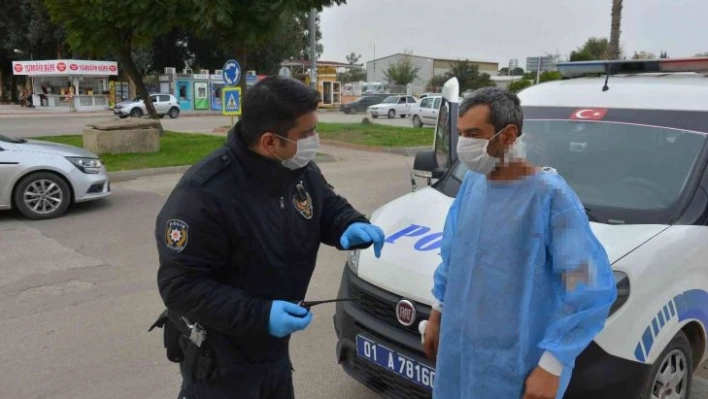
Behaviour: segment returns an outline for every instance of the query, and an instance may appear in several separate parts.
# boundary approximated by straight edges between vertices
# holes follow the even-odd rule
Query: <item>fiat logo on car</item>
[[[396,306],[396,316],[399,323],[407,327],[413,325],[416,319],[416,311],[414,305],[410,301],[403,299],[398,302]]]

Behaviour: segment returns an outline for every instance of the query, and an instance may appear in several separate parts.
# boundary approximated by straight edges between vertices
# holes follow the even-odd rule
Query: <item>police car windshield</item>
[[[586,207],[647,212],[665,210],[673,206],[682,196],[688,180],[692,174],[706,140],[705,134],[669,128],[625,123],[558,120],[527,120],[524,124],[521,140],[528,160],[534,165],[553,167],[570,184]],[[458,164],[452,174],[460,180],[464,175],[465,168]]]

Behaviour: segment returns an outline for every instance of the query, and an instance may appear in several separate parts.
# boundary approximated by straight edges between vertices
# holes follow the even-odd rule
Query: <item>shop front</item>
[[[334,108],[341,104],[342,97],[341,83],[338,79],[338,73],[340,69],[345,70],[351,68],[352,65],[336,62],[317,61],[317,79],[316,86],[321,96],[320,108]],[[281,66],[288,69],[290,76],[300,80],[307,85],[310,86],[310,62],[306,60],[289,60],[281,63]]]
[[[68,111],[85,112],[108,110],[109,106],[110,89],[108,80],[110,76],[117,76],[118,72],[117,62],[107,61],[73,60],[72,59],[60,60],[13,61],[13,74],[19,76],[27,76],[31,82],[32,103],[35,107],[64,108]]]

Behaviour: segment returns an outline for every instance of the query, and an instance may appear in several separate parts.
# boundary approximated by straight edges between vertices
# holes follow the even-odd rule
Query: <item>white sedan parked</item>
[[[410,108],[417,105],[417,101],[414,97],[405,95],[396,95],[387,97],[382,103],[368,107],[367,112],[375,119],[381,116],[385,115],[390,119],[398,115],[403,118],[410,113]]]
[[[72,203],[82,202],[107,197],[110,193],[110,181],[106,170],[98,156],[85,149],[67,145],[34,140],[16,139],[0,135],[0,210],[15,208],[26,217],[32,219],[50,219],[62,215]]]

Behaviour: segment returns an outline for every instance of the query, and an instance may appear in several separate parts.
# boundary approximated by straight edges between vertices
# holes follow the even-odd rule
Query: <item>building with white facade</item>
[[[418,77],[412,84],[412,94],[419,94],[425,91],[430,80],[435,76],[444,74],[450,71],[454,62],[461,61],[465,59],[449,59],[437,58],[414,55],[410,55],[413,64],[419,68],[418,73]],[[405,55],[403,52],[391,55],[366,62],[367,82],[382,82],[386,81],[386,77],[385,72],[390,65],[398,63]],[[499,65],[497,62],[467,60],[478,67],[480,72],[487,73],[492,76],[498,75]]]

